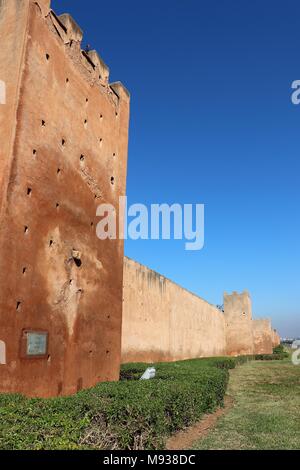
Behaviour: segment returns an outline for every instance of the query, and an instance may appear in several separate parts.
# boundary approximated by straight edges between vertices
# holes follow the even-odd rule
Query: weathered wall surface
[[[139,361],[151,363],[162,361],[171,361],[191,358],[230,355],[272,354],[272,347],[280,343],[280,339],[277,333],[272,329],[270,320],[252,320],[252,311],[251,300],[248,292],[228,294],[224,293],[224,312],[195,295],[182,288],[159,274],[132,260],[125,258],[124,267],[123,313],[122,326],[122,362],[134,362]]]
[[[125,258],[124,265],[124,276],[122,336],[122,362],[141,361],[146,362],[169,361],[198,357],[218,356],[226,354],[224,315],[215,307],[170,281],[164,277],[132,260]]]
[[[0,230],[0,340],[5,347],[6,363],[0,365],[0,391],[20,392],[30,395],[48,396],[72,393],[101,381],[118,379],[120,361],[123,269],[123,242],[119,240],[100,241],[96,236],[96,208],[101,201],[117,205],[118,197],[125,194],[129,106],[129,95],[121,84],[108,85],[109,70],[94,51],[87,53],[81,52],[82,31],[67,14],[58,18],[49,9],[49,0],[0,0],[0,6],[0,79],[7,83],[6,104],[0,106],[1,157],[0,162],[1,219]],[[26,354],[27,331],[48,332],[48,348],[41,357]]]
[[[255,354],[272,354],[273,350],[273,341],[271,323],[270,319],[256,319],[258,320],[253,320],[252,324],[253,328],[253,332],[254,350]]]
[[[253,354],[254,352],[253,334],[252,327],[252,311],[251,300],[248,292],[246,291],[240,294],[234,291],[231,295],[224,293],[224,311],[226,326],[226,342],[227,354],[232,356]]]
[[[281,341],[280,336],[275,329],[272,329],[272,342],[273,348],[279,345]]]

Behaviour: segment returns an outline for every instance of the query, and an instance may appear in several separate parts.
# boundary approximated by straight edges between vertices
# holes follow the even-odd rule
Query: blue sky
[[[116,1],[87,0],[83,2],[67,0],[52,0],[53,9],[58,13],[69,12],[84,30],[83,46],[89,44],[98,51],[111,70],[111,81],[121,80],[131,92],[131,115],[127,191],[129,203],[205,203],[205,248],[198,252],[185,251],[183,241],[126,241],[125,254],[163,274],[212,303],[222,303],[222,292],[247,289],[251,292],[255,317],[272,317],[274,325],[282,335],[300,336],[300,218],[299,214],[300,192],[299,181],[300,107],[291,103],[291,82],[300,78],[300,3],[296,1],[247,0],[188,0]]]

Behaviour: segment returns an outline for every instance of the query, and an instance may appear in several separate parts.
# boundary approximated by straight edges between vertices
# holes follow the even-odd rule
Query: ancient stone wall
[[[122,362],[141,361],[145,362],[170,361],[197,357],[218,356],[226,354],[225,333],[225,322],[223,313],[214,306],[177,285],[159,274],[132,260],[125,258],[124,265],[124,289],[123,296],[124,300],[122,330]]]
[[[272,337],[272,342],[273,348],[279,345],[281,341],[280,336],[275,329],[272,329],[272,333],[271,331]]]
[[[125,88],[119,83],[109,85],[109,70],[95,51],[85,52],[81,50],[82,31],[68,14],[57,17],[46,0],[0,0],[0,79],[6,86],[4,101],[2,92],[0,108],[0,309],[0,338],[1,344],[0,391],[24,393],[28,395],[48,396],[72,393],[101,381],[117,380],[119,376],[121,333],[123,264],[123,242],[119,240],[100,241],[96,236],[96,207],[103,202],[117,205],[118,197],[125,194],[129,107],[129,96]]]
[[[200,357],[232,355],[272,354],[272,344],[279,344],[278,337],[271,328],[270,320],[252,320],[252,313],[251,300],[248,292],[228,294],[224,293],[224,312],[157,273],[142,265],[125,257],[124,266],[124,279],[122,333],[122,362],[135,362],[139,361],[151,363],[159,361],[170,361]]]
[[[271,323],[270,319],[258,319],[253,321],[253,332],[254,350],[255,354],[272,354],[273,350],[273,337],[272,332]]]

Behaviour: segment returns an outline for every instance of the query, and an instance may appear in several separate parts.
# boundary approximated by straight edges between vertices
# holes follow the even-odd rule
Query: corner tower
[[[249,292],[245,291],[241,294],[234,292],[230,295],[224,292],[224,308],[227,354],[232,356],[253,354],[254,349],[253,344],[252,317],[252,311],[251,300]]]

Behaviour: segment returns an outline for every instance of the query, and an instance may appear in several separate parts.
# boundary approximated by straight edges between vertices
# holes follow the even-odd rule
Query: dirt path
[[[191,449],[194,443],[198,440],[202,438],[215,426],[217,421],[219,417],[223,416],[232,407],[234,402],[232,396],[225,396],[224,404],[224,408],[217,409],[214,413],[205,415],[201,420],[193,426],[189,427],[186,429],[177,433],[167,440],[166,447],[167,450],[184,450]]]

